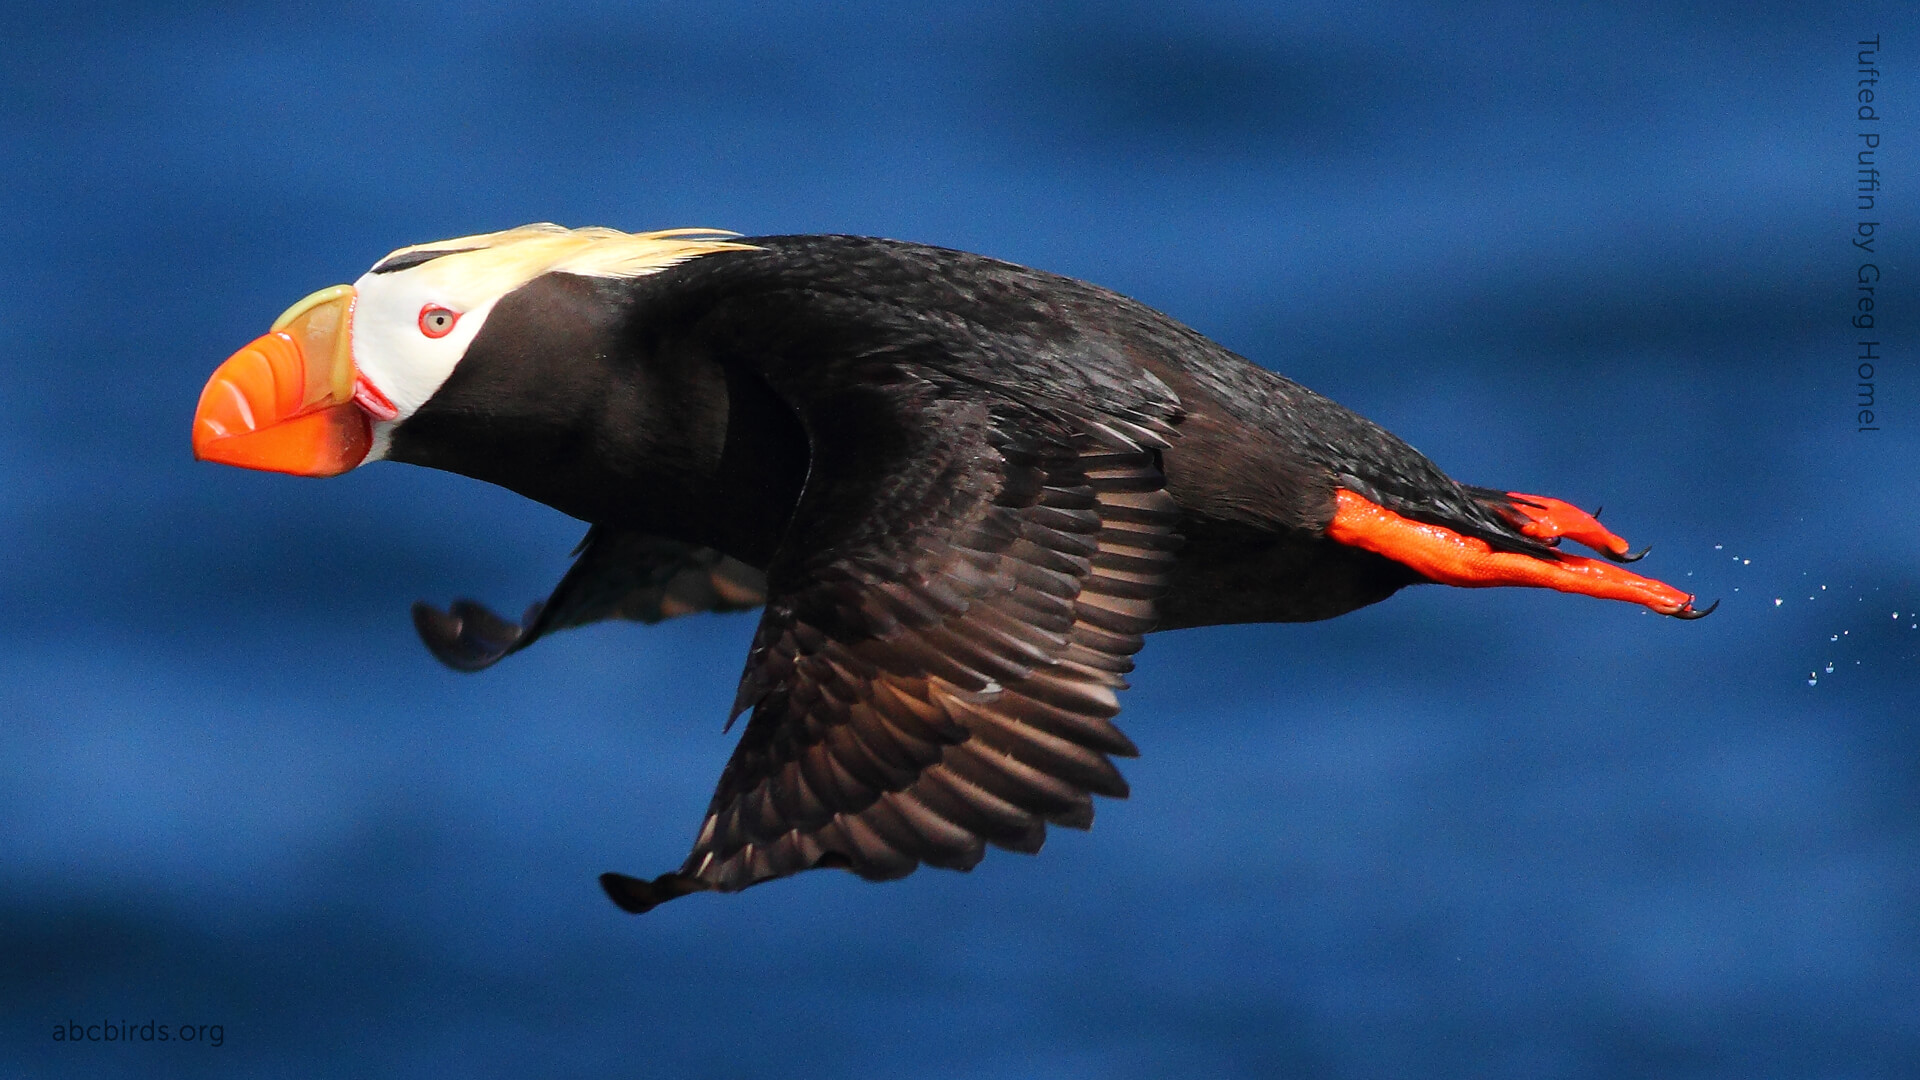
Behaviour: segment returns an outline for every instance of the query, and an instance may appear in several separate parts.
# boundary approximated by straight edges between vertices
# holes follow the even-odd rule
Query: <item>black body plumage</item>
[[[853,236],[762,237],[631,280],[544,274],[502,298],[446,384],[393,434],[389,457],[490,480],[594,524],[572,574],[519,626],[469,604],[446,613],[418,606],[415,621],[436,655],[457,667],[478,669],[551,630],[613,616],[643,619],[766,604],[736,699],[748,721],[685,866],[650,882],[609,874],[607,891],[632,911],[698,888],[731,890],[812,867],[841,866],[876,879],[908,873],[920,863],[966,869],[989,844],[1035,851],[1048,823],[1086,827],[1093,796],[1127,792],[1109,757],[1134,752],[1112,721],[1131,658],[1149,629],[1231,622],[1322,619],[1380,600],[1422,577],[1398,562],[1326,538],[1338,488],[1504,550],[1554,559],[1552,548],[1523,534],[1499,493],[1460,486],[1400,439],[1321,396],[1252,364],[1162,314],[1094,285],[960,252]]]

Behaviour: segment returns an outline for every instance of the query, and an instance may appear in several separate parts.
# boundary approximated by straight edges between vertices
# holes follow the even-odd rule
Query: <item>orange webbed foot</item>
[[[1696,610],[1693,595],[1596,559],[1570,555],[1546,557],[1493,550],[1487,542],[1441,526],[1408,519],[1347,489],[1336,490],[1336,512],[1326,531],[1329,538],[1400,562],[1435,582],[1463,587],[1532,586],[1640,604],[1657,613],[1687,619],[1703,617],[1718,605]],[[1560,500],[1528,495],[1512,495],[1516,506],[1530,521],[1520,529],[1526,535],[1549,542],[1565,536],[1619,561],[1632,561],[1626,541],[1604,528],[1592,516]]]
[[[1650,548],[1632,554],[1626,540],[1602,526],[1597,519],[1598,509],[1592,515],[1564,501],[1549,497],[1513,492],[1507,494],[1516,510],[1529,520],[1520,529],[1525,535],[1551,543],[1563,537],[1593,549],[1615,562],[1630,563],[1642,559]]]

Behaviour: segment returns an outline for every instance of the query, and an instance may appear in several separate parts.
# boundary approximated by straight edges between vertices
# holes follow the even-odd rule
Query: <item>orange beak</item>
[[[265,334],[220,364],[202,392],[193,422],[193,449],[196,459],[255,469],[310,476],[333,476],[352,469],[364,460],[372,445],[371,419],[354,401],[356,373],[351,350],[351,325],[355,296],[353,286],[339,285],[314,293],[287,310]]]

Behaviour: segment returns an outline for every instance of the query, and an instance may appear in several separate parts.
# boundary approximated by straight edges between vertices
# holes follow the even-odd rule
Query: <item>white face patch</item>
[[[380,274],[368,273],[355,282],[356,298],[352,329],[354,361],[360,377],[386,397],[398,412],[394,418],[373,423],[374,444],[366,460],[383,459],[389,447],[392,429],[415,413],[443,385],[478,334],[499,297],[475,294],[455,275],[432,272],[442,260],[433,260],[411,269]],[[442,308],[458,316],[452,328],[437,338],[429,335],[437,327],[429,320],[424,330],[422,312]]]
[[[555,272],[614,279],[639,277],[712,252],[753,249],[711,229],[678,229],[647,233],[626,233],[604,228],[567,229],[556,225],[538,224],[398,250],[382,262],[396,262],[422,254],[443,252],[407,268],[364,275],[357,281],[351,347],[359,378],[395,407],[391,419],[373,407],[373,446],[365,461],[381,460],[389,450],[393,429],[408,419],[442,387],[476,337],[499,299],[542,274]]]

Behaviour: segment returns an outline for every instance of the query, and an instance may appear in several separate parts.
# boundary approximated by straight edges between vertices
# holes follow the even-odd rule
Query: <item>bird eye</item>
[[[421,309],[418,320],[419,329],[428,338],[442,338],[452,331],[459,318],[459,313],[438,305],[428,304]]]

